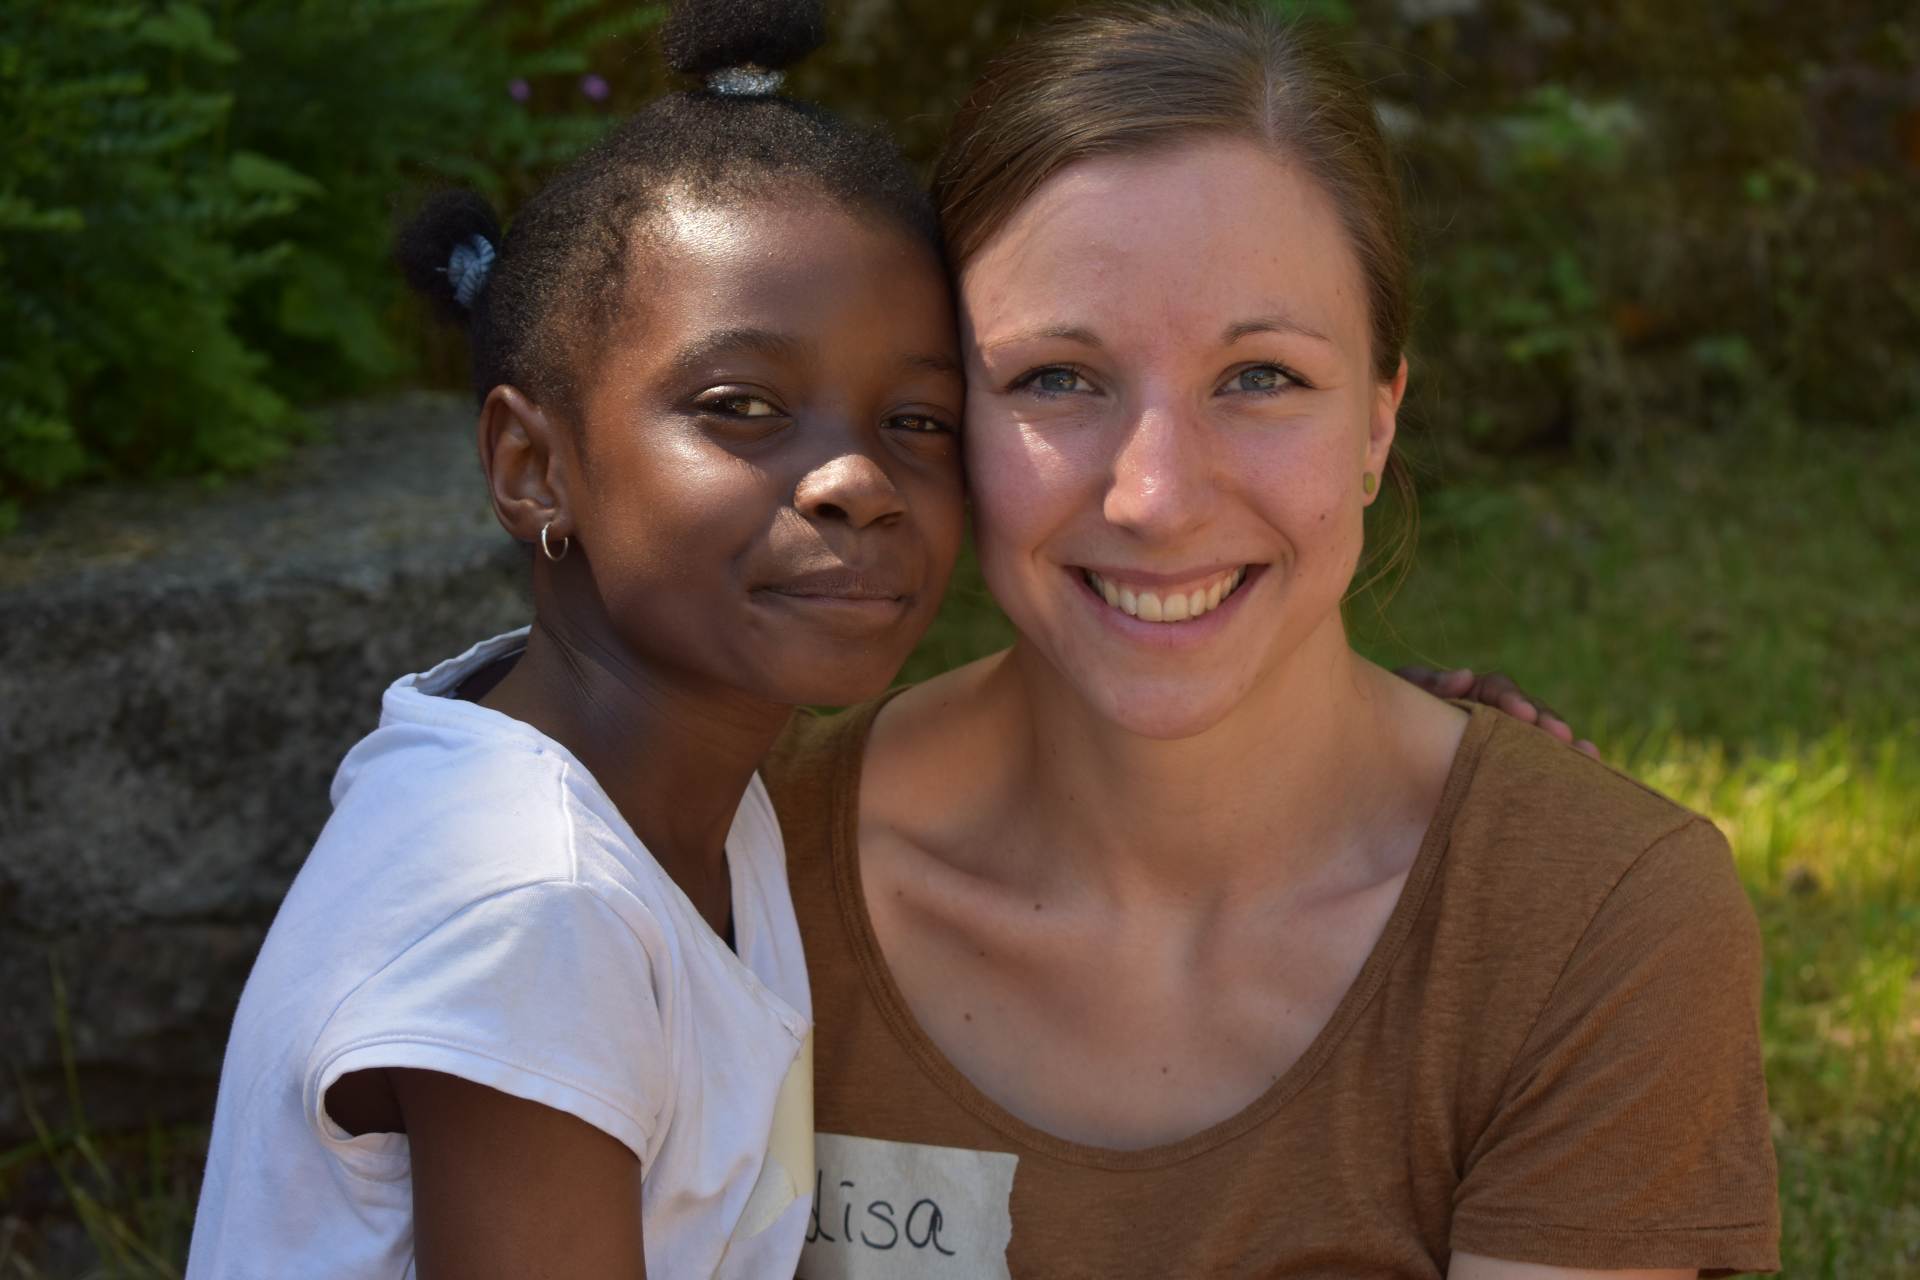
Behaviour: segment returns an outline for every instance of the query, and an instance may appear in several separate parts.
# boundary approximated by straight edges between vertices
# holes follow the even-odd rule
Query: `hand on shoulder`
[[[1435,671],[1419,665],[1407,665],[1396,670],[1395,674],[1436,697],[1473,701],[1492,707],[1526,723],[1535,725],[1555,738],[1596,759],[1601,758],[1597,745],[1585,739],[1575,739],[1568,723],[1544,703],[1526,694],[1512,678],[1500,673],[1477,674],[1469,668]]]

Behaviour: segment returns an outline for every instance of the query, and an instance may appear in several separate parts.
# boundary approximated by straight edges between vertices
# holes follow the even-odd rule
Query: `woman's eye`
[[[1025,381],[1026,386],[1044,393],[1059,394],[1093,390],[1091,384],[1076,371],[1070,368],[1046,368],[1029,375]]]
[[[779,416],[779,410],[770,402],[760,397],[741,395],[722,397],[704,402],[704,407],[732,416],[750,417]]]
[[[1241,371],[1234,380],[1235,389],[1250,392],[1270,392],[1279,390],[1290,384],[1291,380],[1280,369],[1270,366],[1258,366]]]

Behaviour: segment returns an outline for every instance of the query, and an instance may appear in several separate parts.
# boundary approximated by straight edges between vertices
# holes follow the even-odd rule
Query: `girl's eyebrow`
[[[760,328],[744,327],[710,332],[698,336],[678,354],[674,361],[675,370],[682,373],[696,372],[720,355],[747,352],[778,360],[802,361],[814,353],[813,344],[794,336]]]
[[[950,355],[938,354],[920,354],[906,357],[901,363],[910,370],[932,372],[964,380],[964,371],[959,361]]]

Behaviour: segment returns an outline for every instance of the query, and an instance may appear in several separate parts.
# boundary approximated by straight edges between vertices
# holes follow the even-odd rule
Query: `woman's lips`
[[[1242,565],[1171,583],[1147,583],[1118,572],[1106,573],[1083,567],[1080,572],[1091,591],[1111,608],[1146,622],[1179,623],[1194,620],[1217,608],[1241,586],[1250,566]]]

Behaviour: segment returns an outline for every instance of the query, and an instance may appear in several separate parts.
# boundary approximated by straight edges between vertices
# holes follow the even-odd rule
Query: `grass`
[[[207,1134],[206,1126],[150,1127],[143,1133],[95,1134],[88,1123],[80,1091],[64,982],[56,960],[49,955],[58,1041],[65,1075],[66,1123],[55,1129],[44,1116],[42,1103],[23,1076],[14,1082],[36,1139],[0,1154],[0,1280],[34,1280],[54,1276],[131,1280],[178,1280],[183,1273]]]
[[[1785,1222],[1783,1260],[1788,1277],[1920,1277],[1920,702],[1920,502],[1920,432],[1812,434],[1757,444],[1724,436],[1688,439],[1622,473],[1549,461],[1457,465],[1427,501],[1418,566],[1396,597],[1355,601],[1356,643],[1377,660],[1505,669],[1558,707],[1616,763],[1716,820],[1729,837],[1765,936],[1764,1036]],[[164,1276],[182,1260],[191,1187],[182,1178],[204,1148],[204,1130],[100,1139],[79,1128],[0,1158],[0,1197],[33,1181],[66,1196],[65,1219],[93,1243],[97,1275]],[[903,675],[915,680],[1004,646],[1012,635],[968,558],[959,569],[939,621]],[[13,1242],[23,1220],[0,1215],[0,1280],[41,1275]]]

